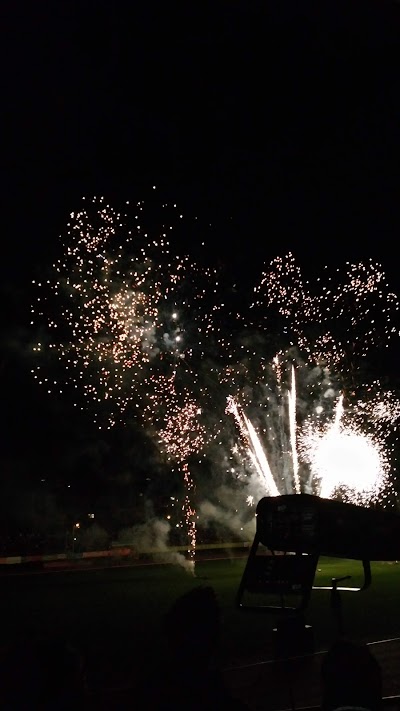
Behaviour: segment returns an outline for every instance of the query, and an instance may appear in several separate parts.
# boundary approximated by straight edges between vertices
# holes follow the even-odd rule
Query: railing
[[[393,711],[398,711],[400,708],[400,694],[395,696],[391,696],[383,697],[382,702],[382,707],[387,711],[389,711],[389,709],[393,709]],[[293,708],[280,709],[279,711],[321,711],[321,706],[307,706],[297,707]]]

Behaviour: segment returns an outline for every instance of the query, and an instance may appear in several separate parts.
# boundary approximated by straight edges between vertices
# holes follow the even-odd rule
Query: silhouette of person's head
[[[382,695],[382,676],[380,667],[377,661],[366,646],[343,640],[337,642],[332,646],[323,662],[321,671],[323,696],[322,703],[323,711],[331,711],[345,707],[355,707],[377,711],[381,707]]]
[[[164,711],[169,709],[191,711],[202,711],[206,709],[230,709],[234,711],[246,711],[246,707],[232,696],[226,686],[222,676],[217,669],[213,668],[213,655],[217,648],[221,625],[220,608],[213,588],[208,586],[199,586],[183,595],[175,601],[164,618],[163,629],[167,644],[167,654],[159,674],[156,689],[150,681],[144,690],[146,707]]]
[[[56,638],[43,640],[27,640],[8,650],[4,662],[3,673],[5,677],[3,683],[5,697],[10,708],[40,708],[44,710],[49,708],[66,709],[71,707],[78,708],[85,695],[85,686],[83,661],[79,653],[62,640]]]
[[[206,666],[209,662],[217,644],[220,627],[220,609],[214,591],[211,587],[200,586],[183,595],[174,603],[165,617],[164,628],[169,648],[175,659],[179,659],[189,666],[194,663],[198,666]]]

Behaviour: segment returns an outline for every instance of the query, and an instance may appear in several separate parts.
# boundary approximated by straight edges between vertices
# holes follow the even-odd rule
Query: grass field
[[[19,576],[1,577],[0,597],[2,613],[1,646],[30,635],[41,636],[58,633],[80,648],[88,660],[88,678],[93,687],[121,685],[140,674],[140,667],[161,659],[165,651],[160,630],[162,616],[177,597],[196,585],[212,585],[216,592],[223,612],[223,634],[220,647],[219,661],[223,668],[271,657],[273,619],[268,615],[244,613],[235,608],[235,595],[245,566],[245,558],[197,562],[195,579],[180,568],[164,565],[85,571],[61,572]],[[343,594],[343,615],[347,633],[354,638],[369,641],[400,636],[400,564],[375,563],[372,568],[373,580],[371,588],[365,592]],[[314,627],[317,648],[325,649],[334,635],[335,628],[329,605],[329,592],[314,590],[306,618]],[[320,559],[316,585],[330,584],[331,577],[352,574],[351,585],[361,582],[361,565],[355,562],[330,559]],[[140,664],[134,662],[139,650]]]

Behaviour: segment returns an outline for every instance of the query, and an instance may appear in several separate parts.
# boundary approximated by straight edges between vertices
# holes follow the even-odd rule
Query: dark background
[[[195,254],[204,239],[208,261],[226,265],[239,285],[250,285],[264,261],[291,249],[308,274],[316,274],[325,263],[341,265],[348,260],[372,257],[381,260],[395,292],[398,288],[397,252],[399,227],[400,5],[387,2],[284,2],[113,2],[67,0],[63,2],[4,2],[2,14],[3,199],[2,248],[3,335],[2,386],[5,418],[3,459],[10,479],[19,466],[24,481],[52,471],[62,489],[71,471],[89,497],[94,486],[109,476],[111,456],[97,454],[116,446],[93,441],[94,455],[90,448],[90,426],[83,416],[72,421],[67,405],[49,400],[31,381],[27,351],[31,280],[53,262],[69,212],[78,208],[82,195],[102,194],[118,207],[123,201],[145,199],[155,183],[161,199],[173,199],[187,216],[199,215],[198,230],[170,233],[174,248]],[[84,453],[66,466],[71,441]]]
[[[379,2],[157,2],[9,2],[3,12],[3,74],[2,101],[5,112],[3,167],[7,178],[4,193],[10,225],[4,242],[11,255],[10,267],[20,274],[22,261],[29,275],[33,263],[45,258],[81,195],[103,194],[111,198],[140,200],[151,184],[216,225],[233,215],[231,231],[220,228],[210,242],[210,259],[217,255],[241,265],[243,250],[248,261],[257,262],[291,247],[303,261],[335,260],[375,255],[392,265],[399,224],[398,175],[400,139],[399,130],[400,7],[397,3]]]

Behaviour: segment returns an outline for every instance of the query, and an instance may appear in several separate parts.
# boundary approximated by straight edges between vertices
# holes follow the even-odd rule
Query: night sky
[[[35,438],[40,427],[29,419],[41,398],[27,387],[29,377],[15,356],[19,332],[29,323],[30,280],[58,254],[58,239],[70,212],[79,206],[81,195],[102,194],[113,204],[144,199],[155,183],[161,198],[179,203],[185,215],[197,215],[207,230],[170,236],[175,249],[196,254],[199,240],[205,240],[210,263],[227,264],[240,285],[252,281],[262,262],[291,249],[304,267],[314,275],[326,263],[342,264],[348,259],[376,258],[382,261],[395,291],[399,289],[397,259],[400,218],[399,182],[400,146],[400,4],[385,2],[239,2],[117,2],[59,0],[44,3],[6,2],[2,20],[3,70],[2,102],[4,117],[2,158],[4,182],[2,285],[7,314],[4,319],[3,388],[8,400],[9,442],[16,443],[20,427],[26,438]]]
[[[257,263],[289,248],[305,261],[325,261],[374,255],[392,264],[400,220],[398,189],[400,92],[399,87],[400,51],[400,7],[397,3],[361,2],[138,3],[100,2],[8,3],[3,24],[5,84],[2,89],[5,117],[3,167],[7,176],[5,191],[8,230],[5,242],[11,261],[5,264],[20,279],[45,257],[82,195],[103,194],[111,200],[141,199],[152,184],[159,186],[160,194],[176,199],[188,212],[196,212],[214,225],[209,254],[243,265],[243,261]],[[223,224],[232,217],[230,229]]]

